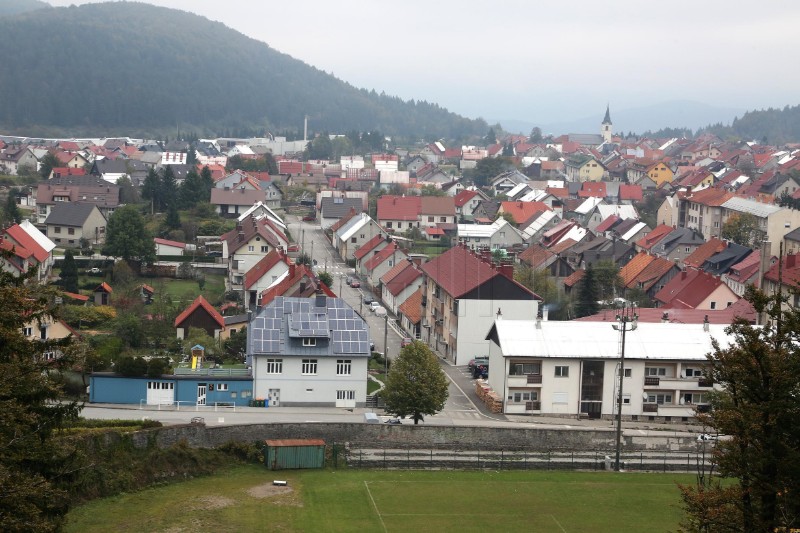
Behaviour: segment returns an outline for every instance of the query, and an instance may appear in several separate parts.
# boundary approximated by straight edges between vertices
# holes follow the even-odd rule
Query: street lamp
[[[384,352],[385,370],[385,374],[388,378],[388,312],[384,317],[385,321],[384,338]]]
[[[626,332],[635,330],[638,325],[638,316],[635,311],[635,304],[629,304],[625,302],[616,317],[617,323],[611,326],[620,333],[619,340],[619,351],[620,355],[619,372],[619,380],[617,404],[616,450],[615,453],[615,471],[620,471],[621,436],[622,424],[622,416],[623,394],[624,371],[626,336]]]

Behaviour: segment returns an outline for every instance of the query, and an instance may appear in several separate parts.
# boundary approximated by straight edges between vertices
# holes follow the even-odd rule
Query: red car
[[[350,287],[355,288],[360,288],[360,281],[355,279],[351,281],[350,286]]]
[[[316,217],[313,215],[307,215],[303,217],[302,220],[307,222],[311,222],[316,220]]]

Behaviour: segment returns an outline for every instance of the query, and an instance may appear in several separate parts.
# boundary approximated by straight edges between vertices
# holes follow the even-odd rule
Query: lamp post
[[[384,336],[384,352],[385,370],[385,374],[388,378],[388,318],[388,312],[384,317],[385,321]]]
[[[620,333],[619,342],[620,363],[619,364],[619,379],[617,403],[616,438],[615,461],[615,471],[620,472],[621,435],[622,431],[622,415],[624,371],[626,337],[627,330],[634,331],[638,325],[638,316],[635,311],[635,306],[625,303],[616,316],[617,323],[612,327]]]

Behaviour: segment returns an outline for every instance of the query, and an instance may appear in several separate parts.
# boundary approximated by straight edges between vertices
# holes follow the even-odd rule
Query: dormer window
[[[306,347],[312,347],[316,346],[316,338],[303,338],[302,346]]]

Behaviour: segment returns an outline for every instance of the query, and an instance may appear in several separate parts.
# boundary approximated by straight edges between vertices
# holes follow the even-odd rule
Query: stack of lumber
[[[485,404],[492,413],[502,413],[503,405],[502,398],[487,384],[485,380],[479,379],[476,382],[476,393],[478,396]]]

